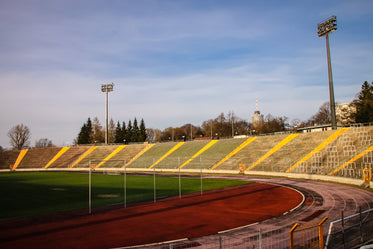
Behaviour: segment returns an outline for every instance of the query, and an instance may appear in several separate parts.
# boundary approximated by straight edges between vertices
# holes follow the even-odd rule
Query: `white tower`
[[[256,97],[256,109],[254,113],[251,118],[252,128],[252,130],[254,130],[262,126],[264,122],[264,120],[263,115],[261,115],[259,110],[258,109],[258,100]]]

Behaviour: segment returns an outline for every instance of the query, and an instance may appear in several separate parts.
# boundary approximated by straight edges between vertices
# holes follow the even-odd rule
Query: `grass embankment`
[[[1,198],[0,213],[0,220],[55,213],[65,211],[88,208],[89,179],[88,174],[53,172],[13,172],[13,173],[0,173],[0,194]],[[119,203],[123,203],[124,197],[124,175],[97,175],[95,173],[92,177],[92,206],[96,207]],[[126,175],[126,189],[127,203],[141,201],[153,200],[154,196],[154,176],[146,176]],[[179,179],[176,177],[166,177],[156,175],[156,197],[160,198],[179,195]],[[246,184],[249,182],[231,180],[213,179],[203,179],[203,191]],[[182,194],[197,192],[201,191],[200,178],[181,178],[181,184]]]

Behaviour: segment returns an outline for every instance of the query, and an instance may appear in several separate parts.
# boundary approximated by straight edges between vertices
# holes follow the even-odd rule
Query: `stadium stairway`
[[[94,163],[96,166],[108,156],[116,149],[120,146],[117,145],[110,145],[106,146],[95,146],[91,147],[92,151],[79,161],[78,163],[73,166],[76,168],[88,168],[89,166],[90,161],[95,161]],[[87,153],[89,151],[88,149]]]
[[[277,151],[279,150],[295,138],[300,134],[291,134],[288,136],[283,140],[271,149],[264,155],[258,160],[253,164],[249,166],[246,170],[250,170],[257,166],[258,165],[269,157]]]
[[[53,147],[50,147],[46,148],[41,148],[29,149],[16,169],[35,168],[42,168],[57,154],[60,149],[61,148]]]
[[[171,153],[165,158],[155,166],[159,169],[166,168],[172,169],[175,169],[179,167],[192,157],[209,143],[209,140],[195,140],[197,141],[193,141],[187,142],[185,143],[176,150]]]
[[[130,167],[133,168],[148,168],[167,153],[170,150],[175,146],[175,142],[166,142],[164,143],[156,143],[156,144],[145,151],[135,160],[131,162]]]
[[[346,129],[341,129],[336,131],[329,137],[318,146],[314,149],[302,159],[292,166],[287,170],[285,171],[288,173],[292,171],[303,163],[305,162],[312,157],[317,153],[323,149],[334,141],[344,133],[349,130],[348,129],[348,128]]]
[[[180,165],[178,168],[179,169],[183,168],[185,166],[193,160],[199,156],[205,151],[215,144],[215,143],[219,141],[217,140],[212,140],[202,148],[199,150],[191,157]]]
[[[4,151],[0,152],[0,169],[8,169],[6,170],[13,168],[14,165],[17,159],[20,152],[21,151],[15,150],[13,151]]]
[[[126,148],[132,148],[127,152],[125,153],[127,154],[120,157],[123,158],[126,160],[126,167],[130,166],[131,164],[141,156],[148,150],[156,144],[146,144],[146,146],[144,147],[140,147],[140,148],[136,150],[132,149],[134,146],[128,147]],[[140,149],[142,150],[139,150]],[[127,156],[129,157],[126,157]]]
[[[186,143],[184,142],[180,142],[178,143],[174,146],[162,156],[149,167],[149,169],[151,169],[161,162],[163,160],[166,158],[178,149],[183,145]]]
[[[73,147],[63,147],[66,148],[70,148],[67,150],[59,157],[48,166],[48,165],[44,166],[50,169],[57,168],[70,168],[77,159],[91,147],[89,146],[75,146]],[[56,157],[59,154],[57,153]]]

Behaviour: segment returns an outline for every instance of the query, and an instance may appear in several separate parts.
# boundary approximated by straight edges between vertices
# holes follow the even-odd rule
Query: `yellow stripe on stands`
[[[253,137],[249,138],[240,145],[226,156],[220,161],[211,168],[211,170],[215,169],[216,168],[224,162],[234,155],[246,146],[255,140],[258,137]]]
[[[350,129],[351,128],[344,128],[346,129],[342,129],[338,130],[335,132],[318,146],[303,158],[291,167],[285,171],[288,173],[293,170],[306,161],[318,152],[320,151],[335,140],[344,133]]]
[[[220,140],[213,140],[211,141],[195,154],[189,159],[180,166],[179,167],[180,170],[182,168],[189,163],[194,159],[205,151],[212,146],[217,142]]]
[[[13,164],[12,170],[15,170],[19,165],[24,157],[28,151],[28,149],[23,149],[25,150],[21,150],[14,165]]]
[[[152,168],[164,159],[173,152],[183,145],[186,142],[180,142],[176,145],[164,155],[159,159],[152,165],[148,168],[150,169]]]
[[[336,173],[344,168],[350,164],[356,161],[370,152],[373,151],[373,146],[370,146],[369,148],[365,150],[361,153],[357,155],[350,160],[339,167],[333,171],[328,174],[328,175],[332,175]]]
[[[300,134],[292,134],[288,136],[274,147],[269,151],[253,164],[246,169],[247,170],[251,170],[274,153],[292,140]]]
[[[101,166],[107,161],[114,156],[124,148],[127,146],[125,145],[121,145],[110,154],[101,162],[95,167],[95,169],[99,168]]]
[[[127,163],[121,168],[127,167],[129,165],[143,154],[148,150],[156,144],[149,144],[141,151]]]
[[[71,148],[69,147],[63,147],[50,161],[46,164],[44,168],[46,169],[47,168],[61,156],[69,149]]]
[[[99,146],[91,146],[88,150],[79,157],[71,166],[72,169],[75,166],[87,156]]]

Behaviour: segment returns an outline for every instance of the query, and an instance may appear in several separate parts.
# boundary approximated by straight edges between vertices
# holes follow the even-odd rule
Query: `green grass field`
[[[34,216],[72,210],[88,208],[89,175],[81,173],[43,172],[15,172],[11,173],[0,173],[0,196],[1,200],[0,211],[0,220],[4,220],[22,217]],[[124,201],[124,175],[98,175],[92,175],[92,206],[96,207],[120,203]],[[153,200],[154,196],[154,179],[152,175],[144,176],[126,175],[126,183],[127,203],[141,201]],[[179,181],[178,177],[163,177],[156,174],[156,194],[157,198],[161,198],[179,195]],[[212,179],[203,179],[203,191],[246,184],[249,182],[243,181]],[[197,192],[201,191],[200,178],[181,178],[181,184],[182,194]]]

